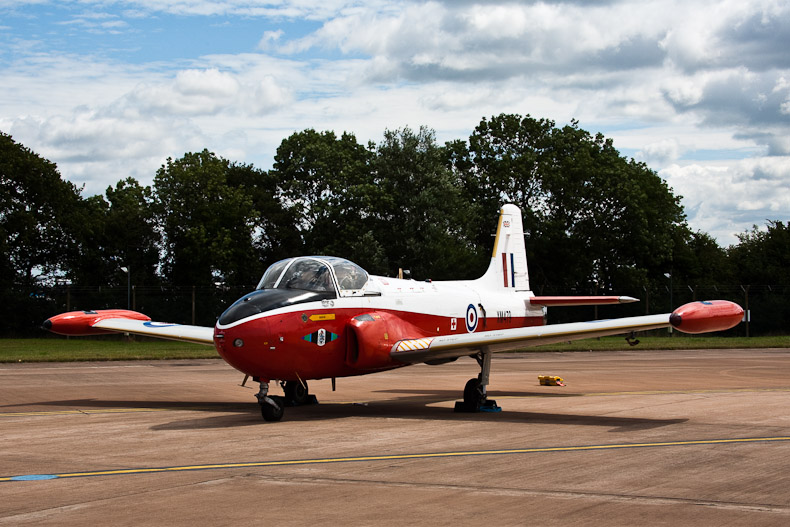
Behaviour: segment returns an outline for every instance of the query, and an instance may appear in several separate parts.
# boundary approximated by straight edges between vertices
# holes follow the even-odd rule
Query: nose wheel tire
[[[273,396],[275,397],[266,397],[272,402],[265,401],[260,404],[261,408],[261,413],[264,420],[268,422],[276,422],[282,419],[284,412],[284,402],[279,397]]]

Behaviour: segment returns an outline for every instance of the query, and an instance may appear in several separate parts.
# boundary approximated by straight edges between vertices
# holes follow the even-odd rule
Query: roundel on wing
[[[466,314],[466,323],[467,331],[471,333],[477,329],[478,321],[478,315],[476,307],[472,304],[470,304],[467,309]]]

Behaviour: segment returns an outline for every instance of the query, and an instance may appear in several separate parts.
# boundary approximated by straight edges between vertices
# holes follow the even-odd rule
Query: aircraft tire
[[[284,412],[284,402],[278,397],[270,397],[277,405],[273,405],[265,402],[261,404],[261,413],[264,420],[268,422],[276,422],[282,419]]]
[[[309,389],[306,382],[303,383],[298,381],[286,381],[284,387],[284,391],[286,399],[296,405],[303,405],[309,403]]]
[[[479,378],[471,378],[466,384],[464,390],[464,404],[469,408],[478,409],[484,401],[484,397],[482,389],[482,385]]]

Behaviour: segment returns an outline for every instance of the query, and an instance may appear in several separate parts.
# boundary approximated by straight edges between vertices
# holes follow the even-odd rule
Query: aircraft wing
[[[731,302],[719,300],[686,304],[672,313],[615,319],[518,328],[402,340],[395,344],[389,354],[393,359],[407,363],[441,361],[471,355],[485,348],[492,352],[500,352],[547,344],[664,328],[672,326],[683,332],[696,333],[726,330],[738,324],[743,316],[743,308]]]
[[[43,328],[62,335],[81,336],[121,332],[145,336],[210,345],[214,345],[213,337],[214,327],[208,327],[167,323],[151,321],[150,317],[134,311],[115,309],[113,310],[83,311],[65,313],[52,317],[44,322]]]
[[[97,323],[93,327],[114,332],[126,332],[139,335],[182,341],[186,341],[201,344],[214,345],[213,337],[214,327],[209,327],[163,323],[159,322],[124,319],[106,319]]]

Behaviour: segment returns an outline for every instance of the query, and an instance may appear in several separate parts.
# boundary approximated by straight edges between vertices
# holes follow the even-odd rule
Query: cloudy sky
[[[616,148],[656,170],[683,199],[691,227],[712,234],[725,246],[736,242],[735,234],[771,219],[790,220],[790,3],[785,0],[564,0],[547,2],[338,0],[126,0],[30,1],[0,0],[0,130],[57,164],[64,177],[84,187],[83,196],[99,193],[129,175],[148,185],[166,159],[206,148],[228,159],[268,169],[281,139],[304,128],[353,132],[360,142],[380,141],[385,129],[425,125],[436,130],[438,140],[466,139],[482,118],[505,112],[552,119],[562,126],[575,117],[582,128],[614,138]]]

